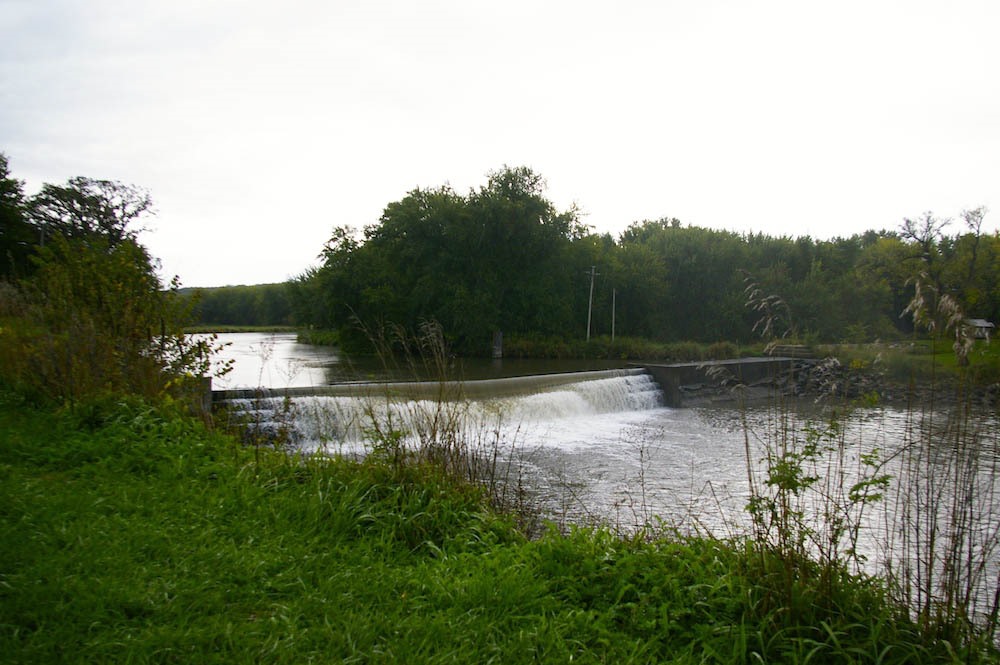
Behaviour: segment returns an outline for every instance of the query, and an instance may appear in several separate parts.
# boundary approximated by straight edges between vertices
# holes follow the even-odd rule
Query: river
[[[349,361],[328,348],[297,344],[291,335],[220,335],[236,368],[219,388],[262,386],[274,388],[350,383],[351,391],[339,395],[244,401],[239,404],[255,420],[283,426],[299,451],[362,454],[370,450],[371,429],[408,431],[411,446],[439,435],[442,421],[457,432],[475,454],[505,462],[497,468],[508,482],[527,487],[533,501],[549,519],[561,525],[600,522],[629,533],[652,524],[678,531],[725,537],[745,535],[752,527],[747,507],[753,481],[759,494],[775,492],[766,482],[779,454],[814,446],[816,454],[799,458],[803,478],[811,478],[809,491],[790,493],[816,551],[829,544],[823,522],[832,501],[849,530],[858,525],[860,538],[837,537],[836,548],[857,548],[857,567],[871,573],[887,562],[916,566],[939,556],[911,538],[912,530],[951,529],[958,507],[972,506],[969,540],[960,547],[986,559],[976,581],[974,612],[984,614],[997,580],[1000,503],[1000,429],[995,412],[953,412],[885,407],[845,408],[810,401],[793,404],[780,400],[748,407],[667,408],[653,379],[640,370],[619,369],[624,363],[449,362],[448,372],[465,380],[448,386],[477,386],[475,396],[462,399],[391,398],[374,381],[434,378],[433,373],[408,367],[387,368],[369,359]],[[874,481],[885,476],[894,490],[888,492]],[[882,499],[859,499],[861,490]],[[946,497],[929,506],[924,497]]]
[[[219,389],[255,388],[259,387],[280,388],[337,384],[346,382],[391,380],[400,381],[439,379],[441,372],[454,379],[475,380],[576,371],[618,368],[627,366],[626,362],[611,360],[528,360],[448,359],[444,368],[426,366],[420,362],[385,362],[375,357],[345,357],[334,347],[299,344],[294,333],[219,333],[216,341],[223,346],[219,361],[233,361],[232,369],[225,377],[213,379],[213,388]]]
[[[473,416],[466,407],[464,427],[479,441],[486,426],[495,440],[479,443],[517,450],[522,472],[532,478],[533,489],[553,513],[568,521],[608,519],[635,524],[634,520],[681,513],[716,532],[742,520],[742,506],[748,491],[744,460],[744,442],[738,412],[731,409],[674,409],[663,407],[657,387],[649,377],[628,375],[575,383],[571,376],[555,388],[476,401]],[[223,359],[233,360],[233,369],[225,378],[213,381],[216,389],[256,387],[281,388],[365,381],[428,379],[432,371],[407,366],[389,367],[374,358],[346,359],[333,348],[298,344],[292,334],[240,333],[218,335],[224,345]],[[373,414],[370,397],[296,397],[296,440],[303,449],[331,448],[354,451],[363,446],[362,433],[370,423],[359,422]],[[447,371],[468,381],[487,381],[511,377],[624,368],[628,363],[612,361],[506,361],[473,360],[457,361]],[[408,405],[406,417],[412,419],[433,406],[419,400]],[[493,427],[492,418],[502,418],[502,427]]]

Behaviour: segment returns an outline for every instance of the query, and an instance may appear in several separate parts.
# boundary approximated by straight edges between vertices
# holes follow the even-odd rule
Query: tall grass
[[[741,544],[708,539],[623,539],[604,529],[549,530],[533,541],[523,537],[510,519],[489,510],[481,489],[456,482],[431,464],[393,465],[378,460],[295,456],[266,448],[255,452],[183,416],[130,399],[96,405],[87,413],[38,411],[6,391],[0,393],[0,530],[0,662],[35,663],[68,662],[593,662],[644,663],[870,662],[874,663],[989,662],[982,651],[924,638],[917,624],[898,614],[879,584],[846,575],[836,587],[835,605],[818,611],[808,600],[812,587],[803,583],[801,613],[788,616],[769,602],[770,591],[751,555]]]
[[[494,510],[517,516],[526,530],[536,523],[538,514],[523,481],[517,426],[509,427],[501,410],[475,411],[463,391],[463,384],[456,372],[443,332],[438,324],[428,321],[414,336],[398,327],[364,329],[388,374],[435,378],[421,381],[421,397],[415,400],[409,393],[399,394],[398,388],[370,386],[356,398],[347,398],[348,407],[335,400],[300,401],[262,396],[226,413],[230,423],[255,449],[263,446],[292,449],[297,442],[297,424],[306,421],[313,423],[312,431],[319,432],[318,451],[324,454],[360,453],[372,461],[397,469],[430,466],[459,485],[471,484],[484,490]],[[363,440],[360,452],[357,440]]]
[[[911,377],[911,401],[901,439],[884,450],[864,441],[848,442],[844,435],[855,408],[874,405],[838,402],[825,419],[803,422],[780,397],[763,432],[757,432],[744,420],[752,534],[751,544],[763,579],[772,578],[776,594],[768,599],[787,611],[800,606],[803,588],[822,591],[809,601],[823,606],[832,602],[843,574],[879,574],[890,598],[914,618],[923,634],[955,646],[996,642],[1000,583],[1000,487],[996,476],[1000,462],[999,423],[994,408],[986,408],[969,395],[967,381],[938,385],[933,361],[926,385]],[[919,288],[907,312],[939,342],[941,337],[953,337],[954,366],[966,367],[973,347],[960,310],[948,296],[927,298],[927,289]],[[770,302],[757,294],[749,305]],[[764,321],[760,328],[771,331],[775,326]],[[757,307],[766,317],[772,315],[766,307]]]
[[[962,399],[956,404],[943,408],[915,407],[900,454],[898,487],[887,515],[886,572],[901,599],[914,609],[922,625],[949,640],[964,640],[984,629],[992,638],[997,636],[997,615],[1000,598],[1000,509],[1000,443],[996,413],[987,413]]]

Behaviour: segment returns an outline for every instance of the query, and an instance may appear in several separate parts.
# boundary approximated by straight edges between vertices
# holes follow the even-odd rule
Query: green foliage
[[[713,360],[738,358],[740,355],[740,350],[733,342],[717,342],[709,345],[705,352],[705,358]]]
[[[306,329],[299,329],[297,335],[297,339],[300,343],[327,346],[339,346],[339,336],[336,330]]]
[[[0,282],[0,381],[38,398],[69,403],[105,395],[140,395],[151,398],[185,395],[185,400],[202,389],[196,380],[208,371],[213,341],[193,341],[185,336],[182,328],[190,322],[190,303],[179,298],[176,280],[165,290],[157,275],[155,261],[138,241],[136,224],[152,211],[152,199],[146,190],[119,182],[78,177],[61,186],[45,183],[39,193],[25,201],[19,182],[9,178],[6,156],[0,156],[0,210],[4,218],[3,250],[8,253],[10,270],[0,271],[0,276],[18,278]],[[10,220],[28,224],[39,245],[24,242],[18,225],[7,227]],[[30,271],[20,265],[30,258]]]
[[[212,288],[184,289],[181,294],[193,299],[192,315],[195,322],[202,326],[211,327],[219,332],[220,328],[233,326],[244,327],[289,326],[294,322],[289,284],[282,283],[278,284],[261,284],[249,286],[231,286]]]
[[[616,335],[662,342],[729,340],[736,344],[752,339],[759,314],[745,309],[743,270],[752,274],[762,294],[781,293],[784,311],[795,316],[782,328],[812,342],[893,340],[912,332],[912,322],[899,316],[913,296],[913,279],[930,266],[938,291],[958,294],[968,316],[1000,319],[1000,236],[981,233],[985,208],[965,212],[967,232],[950,238],[943,234],[944,223],[931,215],[904,223],[898,231],[880,231],[827,240],[746,234],[684,226],[674,217],[636,222],[618,237],[588,233],[576,220],[575,212],[557,213],[543,197],[542,178],[528,169],[505,169],[491,175],[487,186],[464,197],[447,187],[411,191],[403,200],[389,204],[378,223],[359,233],[347,227],[335,230],[323,253],[324,265],[293,282],[295,320],[302,325],[338,329],[349,349],[367,345],[357,326],[359,320],[369,327],[395,323],[413,330],[423,320],[440,320],[459,354],[486,355],[494,331],[503,331],[508,339],[560,338],[571,341],[586,337],[589,311],[592,336],[611,336],[613,320]],[[592,302],[589,296],[591,266],[597,268]]]
[[[754,556],[743,544],[708,540],[622,540],[603,530],[550,531],[535,541],[523,538],[506,518],[487,512],[479,491],[442,477],[432,466],[400,466],[326,458],[300,458],[264,449],[258,462],[252,452],[172,411],[135,400],[107,400],[69,412],[36,411],[6,393],[0,396],[0,599],[0,661],[23,663],[128,661],[241,662],[698,662],[856,662],[867,663],[996,662],[989,645],[949,643],[925,636],[873,581],[844,574],[828,592],[804,577],[797,585],[794,605],[779,608],[772,600],[784,581],[782,561]]]
[[[904,342],[841,345],[832,345],[823,347],[825,354],[837,357],[842,365],[858,368],[872,368],[882,373],[891,384],[931,387],[936,382],[939,387],[958,385],[964,383],[977,386],[987,386],[1000,381],[1000,345],[980,340],[974,342],[967,354],[968,365],[959,366],[952,343],[922,339],[914,341]]]
[[[31,270],[18,270],[18,263],[26,258],[25,252],[5,247],[12,259],[10,275],[22,279],[2,282],[0,290],[0,380],[38,398],[71,403],[94,396],[136,394],[152,398],[199,390],[194,379],[208,370],[211,341],[194,342],[183,335],[183,326],[190,322],[190,307],[178,298],[176,282],[165,291],[156,274],[156,263],[137,239],[136,223],[153,209],[149,194],[142,189],[112,181],[73,178],[64,186],[44,184],[41,192],[25,202],[18,183],[8,177],[5,156],[1,177],[4,217],[15,216],[30,223],[40,243],[29,247]],[[5,246],[16,241],[5,234]]]
[[[116,181],[94,179],[85,177],[73,177],[65,185],[43,184],[41,191],[27,201],[26,212],[34,225],[46,240],[42,240],[43,246],[49,237],[58,236],[74,241],[95,242],[113,247],[125,241],[134,241],[140,229],[134,228],[134,223],[142,217],[153,213],[153,204],[149,192],[141,188]]]
[[[199,325],[191,325],[185,326],[185,331],[189,334],[234,333],[295,333],[299,331],[294,327],[285,325],[251,325],[201,324]]]
[[[187,311],[174,290],[162,291],[150,257],[136,241],[126,240],[111,247],[54,236],[38,254],[36,274],[15,293],[20,305],[16,316],[7,317],[0,332],[0,373],[10,382],[51,400],[73,402],[87,396],[106,394],[135,394],[153,397],[181,387],[180,378],[207,373],[210,342],[195,342],[184,336],[181,328],[188,319]]]
[[[403,200],[387,205],[379,223],[365,228],[362,241],[351,228],[337,229],[323,251],[324,267],[301,278],[293,289],[297,312],[309,318],[298,322],[338,330],[342,343],[349,348],[371,348],[358,323],[370,328],[390,323],[415,331],[423,320],[441,321],[454,348],[465,353],[486,353],[494,331],[551,333],[564,327],[571,313],[565,302],[571,276],[563,257],[576,227],[573,213],[558,213],[542,195],[543,181],[526,168],[507,168],[491,175],[486,186],[463,197],[447,187],[413,190]]]
[[[966,369],[969,381],[973,385],[990,385],[1000,383],[1000,345],[988,344],[984,341],[975,342],[974,348],[969,352],[969,364]]]
[[[613,343],[608,336],[593,337],[588,343],[582,339],[568,340],[558,337],[525,336],[515,336],[504,339],[504,357],[517,358],[546,358],[563,359],[574,358],[690,362],[713,359],[722,359],[738,357],[741,349],[730,342],[716,342],[709,344],[691,342],[659,343],[640,338],[626,337],[616,337]]]
[[[38,236],[25,215],[25,199],[23,189],[23,182],[11,177],[7,155],[0,153],[0,278],[18,278],[28,275],[31,271],[31,264],[29,259],[38,240]]]

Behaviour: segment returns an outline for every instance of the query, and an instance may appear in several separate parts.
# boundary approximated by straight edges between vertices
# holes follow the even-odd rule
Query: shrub
[[[0,335],[0,374],[19,389],[57,401],[72,403],[91,396],[132,393],[152,398],[180,389],[183,376],[200,376],[208,371],[211,342],[191,340],[183,334],[183,325],[188,321],[189,305],[178,298],[176,284],[163,291],[152,260],[144,248],[132,239],[112,245],[94,240],[69,240],[55,235],[38,253],[36,275],[16,286],[7,283],[0,295],[0,311],[5,318]]]
[[[715,360],[736,358],[740,355],[738,346],[731,342],[717,342],[708,346],[705,352],[705,358]]]
[[[679,342],[668,345],[668,356],[672,359],[682,362],[692,362],[699,361],[704,359],[703,350],[702,346],[694,342]]]

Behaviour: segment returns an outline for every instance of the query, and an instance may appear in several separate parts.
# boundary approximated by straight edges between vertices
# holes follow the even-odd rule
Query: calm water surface
[[[337,348],[297,343],[295,333],[220,333],[217,338],[224,345],[219,361],[233,360],[233,369],[225,377],[213,379],[213,388],[219,389],[254,388],[258,387],[275,388],[327,385],[354,381],[410,380],[439,379],[439,368],[407,363],[387,364],[374,357],[347,357],[340,354]],[[496,361],[485,359],[451,359],[445,370],[446,378],[472,380],[624,367],[625,362],[592,360],[585,361],[569,360],[560,361],[507,359]]]

